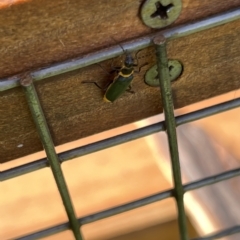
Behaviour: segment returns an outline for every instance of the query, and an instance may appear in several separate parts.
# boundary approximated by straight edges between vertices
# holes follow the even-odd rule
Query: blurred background
[[[140,139],[63,163],[62,167],[78,218],[79,217],[94,213],[157,193],[172,188],[172,180],[168,149],[166,139],[166,134],[163,132]],[[240,135],[240,109],[233,110],[178,127],[178,139],[183,182],[186,183],[239,167],[240,151],[239,147]],[[0,239],[10,239],[46,228],[67,221],[67,217],[50,169],[46,168],[0,183],[1,196],[0,201]],[[86,225],[81,228],[85,240],[109,239],[120,240],[141,239],[145,240],[165,239],[174,240],[179,239],[176,209],[174,199],[168,199]],[[191,238],[207,234],[239,224],[240,220],[240,212],[239,177],[186,193],[184,198],[188,221],[188,231]],[[70,149],[106,138],[163,120],[163,116],[159,115],[145,120],[60,146],[56,148],[58,153]],[[235,91],[228,94],[177,110],[175,115],[179,115],[239,97],[240,93]],[[41,158],[46,156],[42,151],[1,165],[1,171]],[[44,238],[48,240],[59,239],[74,239],[70,230]],[[233,235],[222,239],[240,239],[240,235]]]

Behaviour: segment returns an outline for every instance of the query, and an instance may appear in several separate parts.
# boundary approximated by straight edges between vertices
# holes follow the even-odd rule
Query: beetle
[[[105,89],[101,87],[95,82],[87,82],[83,81],[82,83],[93,83],[99,88],[103,90],[106,90],[104,95],[103,100],[107,102],[113,102],[117,99],[126,91],[133,93],[131,84],[133,80],[134,76],[134,71],[135,73],[134,67],[138,66],[138,60],[136,65],[134,62],[134,59],[131,54],[131,53],[124,50],[120,44],[120,46],[125,54],[125,59],[123,63],[122,67],[118,68],[114,68],[114,71],[118,72],[117,73],[117,74],[113,80],[108,85]],[[138,72],[140,72],[141,67],[140,67]],[[136,56],[138,53],[137,51]]]
[[[134,68],[134,66],[137,66],[137,64],[134,64],[134,60],[130,53],[126,52],[126,56],[122,67],[121,68],[118,72],[118,73],[108,87],[104,95],[104,101],[109,102],[113,102],[122,95],[125,91],[130,91],[128,92],[135,93],[130,89],[132,88],[131,84],[133,80]]]

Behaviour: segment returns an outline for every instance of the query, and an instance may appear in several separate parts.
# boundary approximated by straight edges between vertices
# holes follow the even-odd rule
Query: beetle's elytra
[[[134,77],[134,67],[138,66],[138,63],[136,64],[135,65],[134,60],[131,54],[123,49],[121,45],[120,46],[125,54],[125,59],[123,63],[122,67],[116,69],[117,74],[113,80],[105,89],[100,86],[99,86],[97,82],[93,82],[85,81],[81,83],[93,83],[100,89],[105,91],[105,93],[103,99],[106,102],[113,102],[119,98],[125,91],[127,91],[131,93],[135,93],[131,90],[131,84]]]

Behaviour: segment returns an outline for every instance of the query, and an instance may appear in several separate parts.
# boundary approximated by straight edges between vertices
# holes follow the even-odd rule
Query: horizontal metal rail
[[[60,161],[63,162],[95,152],[127,142],[156,133],[160,131],[164,131],[164,122],[160,122],[155,124],[132,131],[113,137],[90,144],[83,146],[58,154]],[[193,112],[176,117],[176,124],[177,126],[191,122],[206,117],[236,108],[240,106],[240,98],[233,100]],[[3,181],[44,168],[49,166],[47,159],[44,158],[39,160],[29,163],[4,171],[0,173],[0,180]]]
[[[18,240],[33,240],[42,238],[55,234],[65,231],[70,229],[70,226],[68,222],[61,224],[56,226],[45,229],[41,231],[37,232],[24,236],[15,239]]]
[[[121,44],[124,48],[130,51],[139,50],[148,47],[152,45],[152,39],[160,34],[165,36],[165,38],[169,40],[178,38],[182,37],[198,32],[222,25],[235,20],[240,19],[240,8],[236,8],[236,9],[209,17],[205,19],[191,23],[184,24],[179,26],[160,31],[149,35],[145,37],[136,38],[136,39],[122,43]],[[91,65],[95,63],[99,62],[116,57],[122,54],[122,48],[118,45],[114,45],[114,46],[106,48],[96,52],[87,54],[78,58],[73,59],[53,65],[49,67],[42,69],[34,71],[30,74],[35,82],[36,81],[71,71]],[[13,77],[2,79],[0,79],[0,91],[3,91],[19,86],[19,77],[13,75]]]
[[[155,194],[138,200],[100,212],[83,217],[78,219],[79,224],[82,225],[90,223],[112,216],[131,210],[165,199],[171,197],[173,197],[174,193],[174,188],[166,191]],[[235,177],[240,176],[240,168],[229,171],[208,177],[197,181],[192,182],[183,186],[184,192],[193,190],[209,185],[213,184]],[[69,223],[64,223],[29,235],[22,237],[16,239],[26,240],[35,239],[41,238],[64,231],[69,229]],[[228,229],[227,233],[233,234],[234,232]],[[226,233],[224,231],[220,234]],[[211,238],[205,238],[208,239],[213,239]],[[194,239],[197,240],[199,239]]]

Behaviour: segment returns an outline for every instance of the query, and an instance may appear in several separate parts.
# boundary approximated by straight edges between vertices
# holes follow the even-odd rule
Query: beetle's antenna
[[[114,41],[115,43],[119,45],[125,54],[127,54],[127,52],[122,46],[119,42],[118,44],[117,41],[112,37],[111,37]]]
[[[120,43],[118,43],[121,48],[126,55],[127,53],[126,49],[125,51],[124,49]]]

